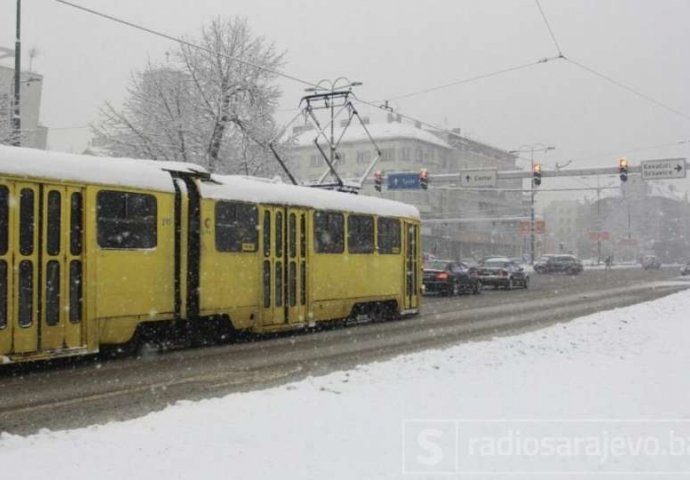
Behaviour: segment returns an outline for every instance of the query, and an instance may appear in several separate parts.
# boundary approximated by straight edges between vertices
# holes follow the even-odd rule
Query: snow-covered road
[[[682,419],[690,419],[690,290],[650,302],[599,313],[523,335],[462,344],[451,348],[409,355],[267,390],[238,394],[194,403],[183,402],[140,419],[69,431],[43,432],[28,437],[0,434],[0,463],[4,477],[28,479],[217,478],[371,479],[394,478],[436,478],[432,473],[581,471],[586,472],[690,472],[690,424]],[[542,441],[537,452],[530,451],[527,440]],[[562,442],[547,452],[545,438]],[[616,451],[611,444],[624,437],[626,443]],[[596,443],[575,443],[585,437]],[[476,473],[459,478],[475,478]]]

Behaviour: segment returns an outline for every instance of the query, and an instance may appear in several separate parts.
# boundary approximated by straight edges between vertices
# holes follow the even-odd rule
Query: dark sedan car
[[[485,262],[479,270],[479,279],[482,285],[491,285],[495,288],[502,287],[509,289],[519,286],[523,288],[528,288],[529,282],[529,276],[521,266],[507,258],[495,258]]]
[[[576,257],[572,255],[550,255],[540,258],[534,265],[534,271],[539,274],[550,273],[563,273],[572,275],[576,275],[582,272],[584,268],[582,262]]]
[[[443,295],[457,295],[461,293],[468,293],[479,294],[481,290],[481,285],[478,278],[476,269],[463,263],[445,260],[433,260],[425,262],[423,269],[423,294],[430,294],[435,293]]]

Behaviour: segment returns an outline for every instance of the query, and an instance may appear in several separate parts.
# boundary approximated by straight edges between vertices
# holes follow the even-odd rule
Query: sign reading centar
[[[464,187],[496,187],[497,171],[494,169],[478,169],[476,170],[460,170],[461,186]]]

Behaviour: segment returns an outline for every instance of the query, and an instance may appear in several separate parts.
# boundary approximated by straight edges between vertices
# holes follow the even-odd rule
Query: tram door
[[[404,227],[403,231],[404,239],[405,271],[405,285],[404,310],[415,309],[419,307],[418,287],[419,277],[419,272],[421,267],[418,263],[419,255],[419,226],[415,224],[404,222]]]
[[[263,325],[275,325],[304,322],[307,308],[307,270],[306,259],[307,211],[294,208],[273,207],[262,209],[262,258]]]
[[[79,347],[85,344],[82,327],[83,313],[82,288],[83,256],[83,217],[82,194],[79,190],[60,186],[42,186],[28,183],[0,184],[0,353],[26,353],[65,348]]]
[[[41,215],[41,281],[40,292],[41,296],[39,346],[40,350],[48,350],[79,347],[85,345],[83,322],[83,195],[80,189],[67,187],[46,185],[43,189]]]

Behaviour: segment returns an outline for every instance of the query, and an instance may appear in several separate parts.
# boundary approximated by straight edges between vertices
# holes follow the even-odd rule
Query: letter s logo
[[[418,455],[417,460],[420,464],[432,466],[433,465],[438,465],[443,461],[444,457],[443,450],[438,444],[444,434],[443,430],[435,429],[425,429],[418,432],[417,440],[419,447],[426,452],[426,455]]]

